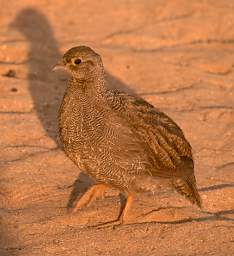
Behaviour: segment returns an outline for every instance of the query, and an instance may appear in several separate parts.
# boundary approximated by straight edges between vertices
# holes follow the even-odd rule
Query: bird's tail
[[[202,201],[197,189],[196,185],[196,181],[194,175],[192,175],[188,177],[178,177],[173,179],[173,184],[175,188],[177,191],[178,192],[183,195],[194,204],[201,208],[202,206]]]

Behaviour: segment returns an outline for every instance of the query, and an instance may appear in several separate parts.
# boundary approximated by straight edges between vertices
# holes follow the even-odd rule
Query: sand
[[[83,0],[57,1],[1,0],[0,53],[0,242],[0,256],[16,256],[55,255],[59,256],[128,255],[192,256],[201,255],[234,256],[234,74],[234,2],[229,0],[216,1],[158,0],[129,0],[99,1]],[[61,73],[57,75],[50,70],[68,48],[78,45],[88,45],[102,55],[109,82],[112,86],[137,93],[169,115],[181,126],[192,145],[195,159],[195,172],[204,207],[201,211],[175,192],[166,192],[153,195],[145,194],[137,198],[128,216],[128,224],[114,228],[98,228],[94,225],[117,218],[120,205],[118,191],[107,190],[104,199],[99,199],[74,214],[68,214],[67,209],[81,192],[93,182],[75,166],[63,153],[58,140],[56,118],[57,112],[66,84],[67,76]]]

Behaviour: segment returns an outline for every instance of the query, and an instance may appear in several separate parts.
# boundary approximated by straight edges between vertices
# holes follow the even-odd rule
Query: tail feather
[[[202,206],[202,201],[197,189],[196,185],[196,181],[194,176],[189,176],[191,177],[181,178],[176,178],[173,180],[173,184],[174,186],[177,191],[178,192],[183,195],[194,204],[201,208]]]

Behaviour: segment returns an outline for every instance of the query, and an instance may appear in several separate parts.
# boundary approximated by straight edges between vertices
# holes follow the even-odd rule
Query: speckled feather
[[[191,202],[201,206],[201,200],[197,191],[191,147],[178,125],[166,115],[141,98],[117,91],[108,89],[105,79],[104,70],[100,56],[88,47],[83,46],[73,48],[64,55],[63,62],[72,76],[64,96],[59,115],[59,123],[60,137],[67,155],[77,166],[88,173],[99,183],[104,183],[115,187],[124,192],[129,192],[133,193],[140,190],[151,190],[152,183],[159,178],[169,179],[178,192],[186,196]],[[72,60],[79,57],[81,63],[76,66]],[[151,181],[146,189],[144,179],[149,181],[149,177]]]

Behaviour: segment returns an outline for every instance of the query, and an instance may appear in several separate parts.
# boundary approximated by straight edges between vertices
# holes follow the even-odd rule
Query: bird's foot
[[[119,226],[124,224],[123,220],[121,219],[117,219],[115,220],[109,221],[102,223],[101,223],[94,225],[90,226],[92,227],[99,228],[97,229],[107,228],[112,227],[110,228],[114,229]]]

